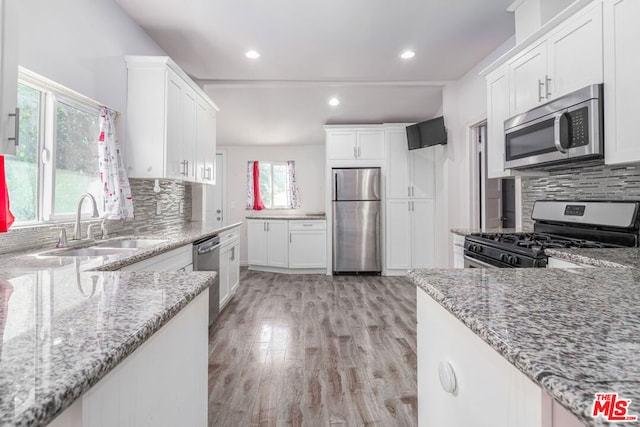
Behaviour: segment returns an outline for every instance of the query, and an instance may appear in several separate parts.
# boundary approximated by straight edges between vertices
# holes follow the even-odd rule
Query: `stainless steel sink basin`
[[[117,240],[102,242],[91,247],[96,249],[109,248],[116,248],[137,249],[150,247],[158,244],[166,242],[166,240],[156,239],[124,239],[120,240]]]
[[[57,251],[46,253],[41,255],[47,256],[68,257],[99,256],[103,256],[123,254],[130,254],[137,249],[133,248],[123,248],[91,247],[86,248],[82,248]]]

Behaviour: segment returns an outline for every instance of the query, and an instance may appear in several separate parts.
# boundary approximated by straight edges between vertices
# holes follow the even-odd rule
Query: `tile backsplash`
[[[169,228],[179,227],[190,221],[192,216],[192,196],[191,185],[182,181],[166,180],[160,180],[160,192],[154,192],[155,180],[143,179],[130,179],[134,208],[135,220],[128,221],[109,220],[107,224],[108,233],[112,236],[127,234],[161,234]],[[0,234],[0,253],[10,252],[38,247],[54,247],[58,239],[59,231],[51,228],[63,226],[67,229],[67,237],[71,239],[73,228],[73,221],[62,224],[47,224],[35,226],[11,228],[9,232]],[[100,221],[88,221],[86,213],[83,217],[83,236],[86,236],[88,223],[98,224],[92,228],[100,235]]]
[[[600,165],[596,166],[566,168],[550,172],[548,176],[540,177],[530,177],[522,178],[522,211],[523,229],[532,229],[533,223],[531,216],[534,201],[546,199],[560,200],[564,199],[573,200],[640,200],[640,165],[615,166]]]

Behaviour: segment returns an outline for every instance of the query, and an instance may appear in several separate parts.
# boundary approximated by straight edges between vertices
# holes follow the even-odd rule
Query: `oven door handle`
[[[564,112],[555,116],[554,121],[554,144],[557,150],[562,153],[567,153],[567,147],[563,143],[564,141],[568,142],[569,137],[568,124],[568,113]]]

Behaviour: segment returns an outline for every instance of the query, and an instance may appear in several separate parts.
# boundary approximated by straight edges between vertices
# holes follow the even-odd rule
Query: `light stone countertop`
[[[468,229],[470,228],[465,229],[459,228],[454,228],[450,229],[451,233],[463,236],[470,234],[479,233],[506,233],[529,232],[534,232],[531,230],[524,230],[520,228],[516,229],[517,228],[492,228],[484,229],[476,228]]]
[[[1,255],[0,274],[0,425],[44,425],[50,422],[164,325],[198,295],[213,283],[216,272],[125,272],[115,271],[125,266],[224,231],[240,226],[240,222],[220,229],[198,223],[191,223],[184,227],[166,232],[161,235],[131,237],[166,239],[165,243],[138,250],[132,255],[114,255],[94,257],[43,257],[36,254],[52,249]]]
[[[629,414],[640,414],[640,287],[640,270],[627,268],[558,269],[531,268],[527,269],[485,269],[413,270],[409,275],[410,279],[528,377],[543,388],[549,395],[589,426],[610,425],[600,418],[594,419],[590,415],[595,393],[610,391],[618,392],[621,398],[633,400],[629,410]]]
[[[302,220],[306,221],[311,220],[326,220],[326,215],[314,214],[303,214],[299,215],[291,214],[284,214],[280,215],[274,214],[269,214],[267,215],[254,215],[246,216],[246,219],[257,220]]]
[[[571,262],[589,265],[597,267],[623,267],[640,268],[640,248],[588,248],[584,249],[546,249],[545,254],[552,257]]]

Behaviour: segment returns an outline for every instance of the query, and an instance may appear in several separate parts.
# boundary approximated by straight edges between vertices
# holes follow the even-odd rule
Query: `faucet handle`
[[[95,236],[92,227],[97,224],[89,224],[87,230],[87,238],[90,240],[95,240]]]
[[[59,239],[56,245],[56,248],[66,248],[67,246],[67,239],[66,228],[64,227],[52,227],[49,229],[54,230],[60,230]]]

